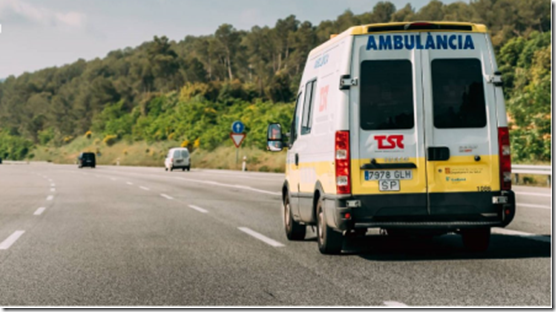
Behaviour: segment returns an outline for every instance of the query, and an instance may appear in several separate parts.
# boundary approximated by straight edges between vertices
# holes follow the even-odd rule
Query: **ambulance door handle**
[[[450,151],[448,147],[428,147],[427,154],[427,160],[430,161],[444,161],[449,159],[450,157]]]
[[[295,157],[295,165],[298,166],[299,164],[299,156],[296,152]]]

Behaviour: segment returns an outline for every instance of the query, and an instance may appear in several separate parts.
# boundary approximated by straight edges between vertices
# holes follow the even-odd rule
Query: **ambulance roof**
[[[369,24],[351,27],[342,33],[337,35],[333,35],[331,39],[325,42],[311,51],[309,57],[314,54],[319,52],[330,44],[338,41],[348,36],[363,35],[378,33],[416,32],[454,32],[477,33],[486,33],[487,29],[485,25],[472,23],[460,22],[449,22],[416,21],[412,22],[404,22],[382,23]]]

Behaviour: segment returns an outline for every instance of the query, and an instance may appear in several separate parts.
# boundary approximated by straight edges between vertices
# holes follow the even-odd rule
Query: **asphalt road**
[[[313,231],[303,242],[287,242],[282,225],[279,196],[283,175],[277,174],[203,170],[165,172],[163,168],[103,167],[79,169],[75,166],[32,164],[28,165],[0,165],[0,306],[169,306],[288,306],[292,305],[313,306],[551,306],[551,193],[549,189],[517,187],[518,213],[512,224],[505,229],[494,229],[490,249],[484,254],[465,253],[459,235],[447,235],[428,241],[412,240],[401,242],[370,233],[365,237],[347,242],[344,255],[328,256],[319,254]]]

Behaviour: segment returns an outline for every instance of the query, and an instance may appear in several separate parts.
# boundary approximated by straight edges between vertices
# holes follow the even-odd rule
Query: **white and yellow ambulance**
[[[390,235],[424,232],[438,234],[452,232],[461,233],[465,247],[480,252],[488,248],[491,227],[507,226],[515,214],[515,198],[511,188],[509,135],[500,73],[497,69],[493,48],[485,26],[480,24],[447,22],[415,22],[376,24],[352,27],[312,50],[305,66],[296,102],[293,121],[289,130],[289,142],[284,142],[280,124],[269,124],[268,150],[279,151],[287,145],[286,178],[282,189],[284,223],[288,240],[304,240],[307,225],[316,225],[319,249],[323,253],[340,253],[345,236],[364,233],[370,228],[380,228]]]

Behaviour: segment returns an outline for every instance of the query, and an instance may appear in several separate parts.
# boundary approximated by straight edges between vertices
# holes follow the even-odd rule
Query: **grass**
[[[84,138],[78,137],[68,144],[60,147],[42,146],[37,147],[30,153],[34,155],[33,161],[47,161],[60,164],[75,164],[78,156],[82,152],[93,152],[97,154],[97,165],[116,165],[119,161],[119,165],[136,166],[146,166],[163,167],[168,149],[181,146],[179,141],[169,141],[149,143],[142,141],[129,143],[120,141],[111,146],[105,145],[99,137]],[[246,156],[246,171],[280,172],[284,172],[286,152],[272,153],[249,147],[243,147],[239,149],[239,161],[236,165],[236,147],[220,147],[212,151],[198,149],[193,151],[191,155],[192,168],[226,169],[241,170],[243,157]]]

